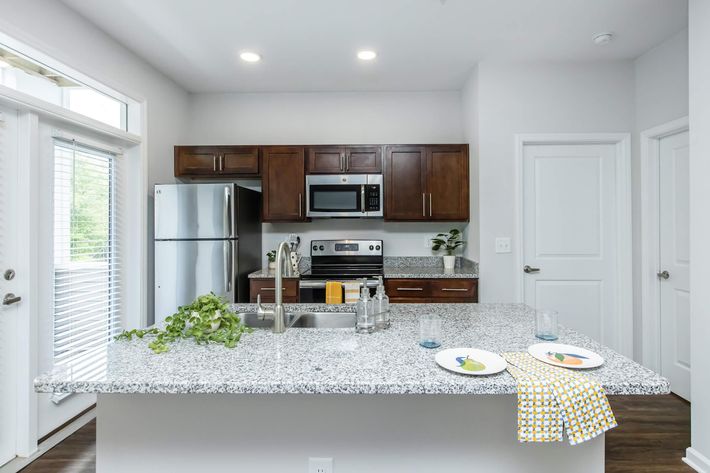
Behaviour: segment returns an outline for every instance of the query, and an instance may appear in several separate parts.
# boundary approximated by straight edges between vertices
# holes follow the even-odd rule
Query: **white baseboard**
[[[37,450],[27,457],[17,457],[4,465],[0,466],[0,473],[16,473],[31,463],[92,420],[96,418],[96,409],[95,407],[77,418],[60,430],[39,444]]]
[[[705,456],[693,448],[690,447],[686,449],[686,455],[683,459],[683,461],[695,470],[700,473],[710,473],[710,459]]]

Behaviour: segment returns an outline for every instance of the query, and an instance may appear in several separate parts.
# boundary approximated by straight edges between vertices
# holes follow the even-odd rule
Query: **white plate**
[[[435,357],[436,362],[442,367],[446,369],[457,373],[469,375],[488,375],[498,373],[506,369],[507,363],[505,359],[494,353],[483,350],[471,348],[453,348],[438,352]]]
[[[530,346],[528,349],[529,354],[539,360],[552,365],[566,368],[577,369],[585,369],[598,367],[604,363],[604,359],[599,355],[593,352],[583,348],[570,345],[554,343],[541,343]]]

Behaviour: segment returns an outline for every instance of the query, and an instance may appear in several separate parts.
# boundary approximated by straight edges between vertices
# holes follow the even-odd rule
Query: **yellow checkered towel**
[[[507,369],[517,381],[518,397],[518,441],[523,442],[547,442],[563,440],[563,428],[566,432],[570,444],[575,445],[595,437],[617,426],[617,424],[604,390],[599,383],[580,373],[541,362],[527,353],[510,352],[502,355],[508,362]]]
[[[333,281],[327,281],[325,289],[326,289],[326,304],[341,304],[343,301],[343,290],[341,282]]]

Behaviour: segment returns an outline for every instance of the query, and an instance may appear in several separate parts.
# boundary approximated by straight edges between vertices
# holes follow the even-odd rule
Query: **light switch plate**
[[[511,248],[511,237],[498,237],[495,241],[495,249],[496,253],[511,253],[512,249]]]
[[[309,466],[308,473],[333,473],[333,458],[325,458],[309,457]]]

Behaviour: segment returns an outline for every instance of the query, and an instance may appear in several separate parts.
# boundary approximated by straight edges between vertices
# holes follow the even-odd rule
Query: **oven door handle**
[[[301,279],[299,283],[299,289],[320,289],[325,288],[327,281],[337,281],[343,283],[343,284],[353,282],[362,282],[357,279],[349,279],[345,278],[343,279],[317,280]],[[366,282],[368,288],[377,287],[378,283],[378,279],[368,279]]]

